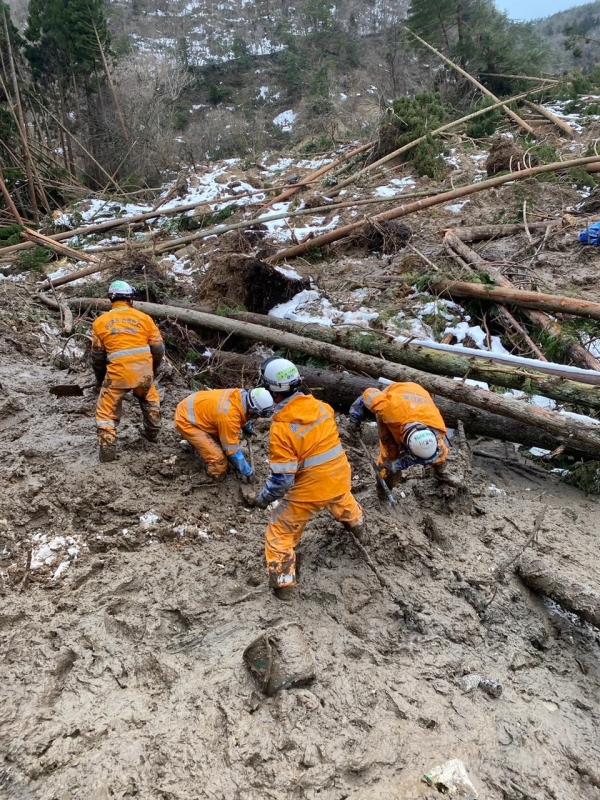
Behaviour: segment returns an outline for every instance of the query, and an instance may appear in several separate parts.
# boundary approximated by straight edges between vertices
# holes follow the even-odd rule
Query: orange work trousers
[[[121,418],[123,398],[130,390],[138,400],[142,412],[145,437],[153,441],[157,439],[160,429],[160,398],[157,386],[151,378],[135,388],[121,388],[112,386],[108,380],[102,385],[96,407],[96,424],[99,442],[101,446],[110,446],[116,443],[117,435],[117,427]]]
[[[291,587],[296,586],[296,557],[295,550],[301,540],[302,534],[309,521],[321,510],[328,510],[337,521],[347,526],[356,526],[362,522],[363,514],[361,507],[350,491],[329,500],[311,501],[299,501],[294,499],[293,492],[281,501],[273,511],[265,534],[265,557],[272,585]]]
[[[183,415],[176,414],[175,419],[175,428],[184,439],[188,441],[205,464],[208,475],[213,478],[218,479],[224,478],[228,470],[228,461],[219,443],[209,434],[190,422]]]

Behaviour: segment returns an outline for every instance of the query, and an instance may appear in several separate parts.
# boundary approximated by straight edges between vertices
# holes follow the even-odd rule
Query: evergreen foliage
[[[516,23],[511,21],[495,7],[493,0],[412,0],[408,23],[410,28],[473,74],[484,73],[538,74],[544,65],[545,53],[542,41],[531,24]],[[498,93],[509,91],[514,88],[514,81],[484,75],[484,82]]]
[[[107,24],[105,0],[31,0],[25,36],[27,40],[25,52],[30,64],[34,79],[41,84],[56,82],[65,85],[75,77],[87,83],[90,77],[102,67],[96,35],[96,30],[105,50],[109,49],[110,39]]]
[[[402,97],[395,101],[385,117],[379,132],[379,145],[373,156],[373,161],[424,135],[443,124],[447,114],[438,93],[427,92],[417,95],[414,99]],[[418,174],[438,179],[446,173],[446,167],[441,157],[442,149],[440,142],[429,135],[426,141],[406,153],[406,158],[413,161]]]

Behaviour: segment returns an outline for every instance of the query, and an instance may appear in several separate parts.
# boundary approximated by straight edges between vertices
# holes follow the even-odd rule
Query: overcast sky
[[[510,18],[517,20],[529,20],[547,16],[552,14],[585,3],[574,0],[496,0],[497,7],[506,12]]]

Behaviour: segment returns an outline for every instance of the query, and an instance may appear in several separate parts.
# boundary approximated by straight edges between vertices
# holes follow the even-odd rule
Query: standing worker
[[[252,434],[252,417],[268,417],[273,411],[274,403],[271,395],[265,388],[258,388],[247,391],[239,388],[231,389],[199,391],[190,395],[177,405],[175,417],[175,427],[182,437],[190,443],[196,452],[205,463],[209,475],[217,480],[224,479],[228,470],[228,461],[233,465],[243,479],[250,481],[254,474],[241,449],[241,433]]]
[[[352,404],[349,414],[351,420],[359,429],[367,411],[373,414],[377,421],[380,444],[380,451],[377,463],[379,474],[391,489],[399,479],[401,471],[416,465],[433,466],[439,478],[445,479],[445,464],[449,451],[446,426],[441,414],[428,391],[414,382],[392,383],[383,390],[369,388]],[[377,483],[378,494],[383,499],[381,486]]]
[[[271,474],[261,492],[256,496],[247,499],[249,504],[264,508],[276,500],[281,500],[272,513],[265,535],[265,553],[270,586],[279,599],[289,600],[297,583],[295,550],[300,542],[305,526],[319,511],[326,509],[360,540],[364,539],[363,512],[351,491],[351,471],[349,462],[341,444],[333,410],[329,405],[299,391],[301,377],[295,365],[288,360],[274,357],[264,362],[261,368],[262,383],[273,394],[276,404],[270,431],[270,462]]]
[[[138,400],[142,412],[144,437],[150,441],[157,441],[160,429],[160,398],[154,379],[164,356],[165,348],[159,329],[151,317],[133,307],[134,288],[124,281],[118,280],[110,284],[108,295],[113,307],[94,321],[92,328],[92,363],[97,382],[101,387],[96,410],[96,423],[98,435],[100,462],[110,462],[116,458],[117,426],[120,420],[123,397],[130,389]]]

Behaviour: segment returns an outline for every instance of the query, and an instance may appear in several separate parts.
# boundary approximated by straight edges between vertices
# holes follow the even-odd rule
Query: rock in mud
[[[243,656],[246,665],[262,691],[268,696],[276,694],[280,689],[306,685],[315,679],[315,663],[310,647],[300,626],[295,623],[289,623],[266,630],[245,649]]]
[[[477,800],[477,792],[468,775],[467,771],[463,762],[457,759],[453,759],[431,769],[423,778],[423,781],[437,790],[440,794],[460,800]]]

